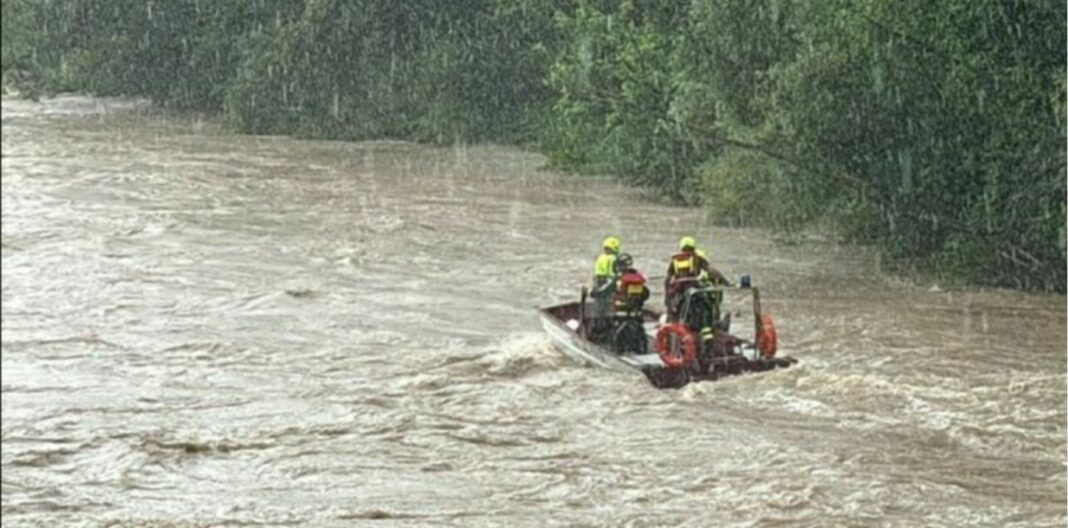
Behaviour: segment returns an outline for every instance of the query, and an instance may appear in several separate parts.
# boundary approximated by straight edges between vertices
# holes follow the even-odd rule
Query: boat
[[[587,302],[588,290],[583,287],[579,300],[540,308],[539,314],[542,325],[557,349],[575,360],[627,375],[644,375],[653,386],[660,388],[678,388],[692,382],[717,380],[725,377],[789,367],[799,362],[795,358],[777,355],[777,337],[771,317],[761,311],[759,289],[748,286],[748,277],[743,277],[742,287],[723,287],[705,286],[689,290],[693,297],[704,295],[716,299],[717,312],[724,293],[729,290],[747,290],[752,296],[754,323],[753,339],[749,340],[730,333],[730,314],[720,318],[716,313],[713,332],[702,333],[691,325],[668,321],[665,315],[643,307],[640,313],[630,313],[633,327],[640,328],[645,340],[622,347],[611,339],[591,339],[593,304]],[[683,307],[678,320],[688,321]],[[685,306],[689,306],[689,294]]]

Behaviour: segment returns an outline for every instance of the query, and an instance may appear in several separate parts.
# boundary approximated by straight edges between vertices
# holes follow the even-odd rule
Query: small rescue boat
[[[714,327],[698,329],[681,322],[667,322],[666,317],[655,311],[643,309],[641,314],[632,314],[631,324],[636,325],[639,318],[646,342],[639,344],[633,340],[626,346],[609,339],[591,339],[593,303],[587,303],[587,289],[583,288],[579,301],[561,304],[538,309],[542,325],[558,349],[576,360],[626,374],[643,374],[657,388],[677,388],[694,381],[712,381],[728,376],[788,367],[798,362],[795,358],[777,355],[777,337],[771,317],[761,312],[758,288],[703,287],[692,291],[696,294],[717,296],[721,302],[725,290],[745,290],[752,293],[754,322],[754,340],[748,340],[729,333],[730,315],[720,319],[717,306]],[[680,321],[688,320],[682,315]]]

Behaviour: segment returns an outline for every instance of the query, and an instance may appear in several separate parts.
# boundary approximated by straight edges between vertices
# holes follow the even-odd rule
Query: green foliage
[[[730,225],[773,225],[788,231],[799,229],[812,221],[820,219],[834,208],[835,204],[821,201],[832,191],[822,181],[806,177],[796,168],[756,151],[745,149],[731,149],[701,166],[700,170],[710,211],[714,219]]]
[[[0,23],[2,27],[0,31],[0,42],[2,42],[2,54],[0,54],[0,64],[5,72],[13,68],[28,68],[34,60],[33,51],[36,43],[37,33],[33,31],[35,12],[28,7],[29,0],[3,0],[0,4]]]
[[[753,3],[742,0],[700,0],[695,3],[696,46],[705,52],[696,64],[720,110],[719,138],[732,150],[703,168],[714,212],[728,220],[750,219],[780,227],[827,219],[849,238],[877,244],[900,264],[923,267],[974,282],[1065,291],[1065,48],[1065,5],[1052,3],[987,1],[920,3],[869,0]],[[772,211],[761,207],[762,199],[771,199]],[[754,151],[768,157],[762,161],[753,158]]]
[[[800,9],[796,2],[787,0],[706,0],[694,2],[692,14],[694,27],[691,37],[695,52],[692,61],[697,77],[704,80],[714,94],[713,98],[720,106],[725,119],[734,127],[757,127],[769,117],[766,99],[770,94],[770,75],[774,67],[790,62],[798,51],[796,12]]]
[[[521,8],[496,2],[441,3],[437,2],[325,2],[309,3],[303,15],[258,38],[241,42],[239,73],[226,98],[227,119],[241,130],[256,132],[293,132],[307,136],[352,138],[398,137],[441,142],[508,137],[519,140],[530,135],[529,127],[550,94],[544,86],[545,55],[534,49],[540,36],[550,29],[550,9]]]
[[[55,0],[49,1],[5,0],[5,25],[9,17],[30,22],[20,23],[15,31],[4,31],[12,40],[31,39],[35,66],[40,70],[43,87],[52,91],[81,90],[103,95],[133,95],[147,97],[159,103],[182,108],[218,110],[229,82],[236,72],[237,49],[234,44],[239,36],[259,31],[262,26],[275,18],[290,16],[301,3],[293,0],[220,0],[211,2],[200,0],[161,1],[149,0]],[[10,47],[5,39],[5,58]],[[10,69],[6,57],[3,69]]]
[[[569,44],[559,54],[550,68],[550,84],[558,96],[553,106],[544,148],[558,165],[597,172],[612,172],[635,184],[656,188],[673,199],[691,203],[701,201],[694,169],[707,153],[688,131],[676,104],[685,84],[676,67],[686,44],[676,31],[686,20],[686,11],[679,4],[623,1],[615,5],[597,6],[590,2],[580,2],[572,14],[558,13],[557,26]]]
[[[0,67],[3,73],[4,89],[25,90],[32,76],[40,74],[36,55],[37,41],[40,35],[34,31],[36,12],[30,8],[29,0],[3,0],[0,4],[0,40],[2,52],[0,56]]]
[[[1066,5],[1062,2],[966,0],[921,3],[898,0],[692,0],[688,3],[641,0],[555,0],[551,2],[388,0],[2,0],[4,85],[31,94],[38,89],[143,96],[174,107],[221,111],[232,128],[244,132],[355,139],[392,137],[436,142],[499,141],[535,143],[557,167],[613,174],[681,203],[704,203],[720,221],[793,230],[819,222],[856,241],[876,244],[901,267],[919,267],[977,283],[1065,291],[1066,260]]]
[[[1056,101],[1063,100],[1065,49],[1056,42],[1064,39],[1064,5],[1034,3],[952,2],[929,4],[871,2],[821,2],[798,14],[801,44],[796,59],[776,69],[767,139],[789,147],[789,156],[814,169],[808,178],[839,178],[845,190],[863,200],[874,223],[839,222],[847,232],[878,242],[892,257],[933,265],[936,270],[994,284],[1064,290],[1066,258],[1058,237],[1065,222],[1064,127],[1056,115]]]

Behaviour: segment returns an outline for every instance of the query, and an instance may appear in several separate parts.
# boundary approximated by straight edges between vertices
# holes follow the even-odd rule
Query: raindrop
[[[520,200],[514,199],[511,204],[509,211],[509,227],[511,236],[516,238],[522,236],[517,229],[518,224],[521,219],[523,204]]]
[[[898,160],[901,171],[901,190],[906,193],[911,192],[913,171],[913,158],[911,150],[905,150],[900,152],[899,151]]]

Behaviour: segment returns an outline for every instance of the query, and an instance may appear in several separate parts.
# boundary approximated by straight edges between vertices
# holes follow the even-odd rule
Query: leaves
[[[174,0],[6,0],[2,3],[4,84],[144,96],[166,105],[223,112],[228,123],[238,131],[352,139],[393,137],[439,142],[489,140],[534,143],[560,168],[612,174],[678,203],[705,203],[719,220],[794,230],[810,225],[832,226],[848,239],[875,244],[904,267],[922,267],[977,283],[1065,291],[1066,267],[1066,4],[1054,2],[970,0],[919,3],[900,0],[693,0],[689,3],[642,0],[554,0],[550,2],[386,0]]]

